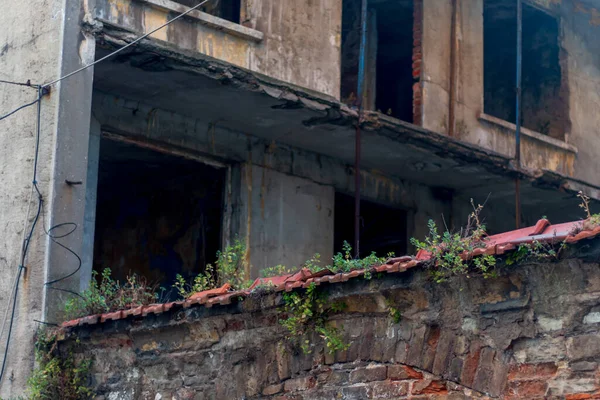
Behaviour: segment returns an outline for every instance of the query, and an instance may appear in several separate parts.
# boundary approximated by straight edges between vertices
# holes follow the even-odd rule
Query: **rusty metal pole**
[[[360,169],[361,153],[361,129],[363,104],[365,73],[366,53],[367,17],[367,4],[368,0],[362,0],[361,7],[361,31],[358,78],[357,97],[358,105],[358,119],[356,127],[355,142],[355,210],[354,233],[354,242],[355,256],[357,259],[360,255],[360,219],[361,185]]]
[[[449,103],[448,126],[448,136],[452,137],[455,136],[455,123],[456,101],[456,91],[457,79],[456,72],[457,70],[456,59],[458,51],[457,28],[458,18],[458,0],[452,0],[452,19],[451,24],[450,47],[450,69],[449,92]]]
[[[517,34],[516,75],[516,112],[515,151],[515,160],[517,171],[519,173],[521,166],[521,148],[520,144],[521,122],[521,103],[522,81],[522,0],[517,0]],[[518,175],[517,176],[515,182],[515,202],[516,224],[516,229],[520,228],[521,205],[520,186],[520,180]]]

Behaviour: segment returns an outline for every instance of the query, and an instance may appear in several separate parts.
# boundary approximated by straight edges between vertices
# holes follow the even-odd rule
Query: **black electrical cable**
[[[75,270],[64,276],[44,283],[44,285],[53,290],[66,292],[79,297],[82,298],[80,294],[71,290],[53,287],[52,285],[67,279],[71,277],[81,270],[82,262],[81,257],[74,251],[65,245],[56,240],[58,239],[65,238],[73,233],[77,230],[78,226],[76,223],[72,222],[61,223],[53,226],[46,230],[45,215],[42,209],[42,215],[44,230],[45,234],[50,238],[52,242],[61,247],[76,257],[78,264]],[[51,232],[55,230],[69,225],[72,228],[65,233],[57,235]]]
[[[169,25],[175,21],[183,17],[196,10],[210,0],[203,0],[195,6],[167,21],[164,24],[141,36],[129,43],[105,56],[95,61],[52,81],[42,85],[37,85],[38,88],[44,89],[48,89],[53,85],[61,81],[87,69],[119,53],[141,41],[161,29]],[[35,101],[21,106],[5,115],[0,117],[0,121],[12,115],[22,109],[35,104]],[[15,82],[9,82],[14,84]]]
[[[23,105],[15,109],[4,115],[0,116],[0,121],[7,118],[12,115],[23,109],[33,105],[39,102],[40,101],[38,97],[37,99],[29,103]]]
[[[10,84],[14,85],[21,86],[29,87],[35,89],[39,88],[39,85],[33,84],[29,81],[25,82],[19,82],[4,80],[0,80],[0,83],[6,84]]]
[[[16,304],[18,293],[18,287],[24,266],[27,254],[33,233],[43,209],[43,205],[44,199],[37,185],[37,168],[39,151],[41,108],[41,100],[45,90],[52,85],[72,76],[92,66],[101,62],[135,44],[159,30],[197,9],[210,0],[203,0],[195,6],[180,14],[160,26],[136,39],[106,56],[70,73],[44,85],[35,85],[38,91],[38,97],[34,101],[24,104],[4,115],[0,116],[0,121],[5,119],[21,110],[31,106],[37,103],[38,107],[37,112],[36,145],[34,161],[33,180],[33,186],[38,196],[38,209],[27,238],[24,241],[22,249],[21,263],[16,277],[14,291],[12,308],[9,327],[0,375],[0,384],[4,375],[5,366],[9,348],[9,344],[16,310]],[[50,289],[63,291],[80,296],[79,294],[69,290],[57,288],[53,288],[51,285],[69,278],[77,273],[81,269],[82,261],[79,255],[69,248],[56,240],[56,239],[65,237],[73,233],[77,228],[77,224],[73,223],[63,223],[50,227],[47,231],[44,226],[44,233],[49,236],[52,241],[72,254],[78,259],[78,267],[66,276],[44,283]],[[55,229],[72,224],[73,229],[65,234],[56,236],[51,233]],[[18,84],[24,86],[30,86],[29,82],[24,84],[16,82],[4,81],[2,83]],[[45,324],[51,323],[41,322]]]
[[[42,211],[43,205],[43,198],[37,186],[37,167],[39,156],[40,124],[41,118],[41,108],[42,88],[38,88],[38,98],[32,104],[38,103],[37,112],[36,141],[35,149],[33,175],[32,183],[38,195],[38,206],[36,214],[30,228],[29,232],[22,245],[21,258],[13,292],[12,307],[9,325],[2,363],[0,370],[0,383],[4,375],[9,348],[16,311],[16,305],[18,297],[18,292],[19,284],[22,273],[25,268],[26,258],[34,231]]]

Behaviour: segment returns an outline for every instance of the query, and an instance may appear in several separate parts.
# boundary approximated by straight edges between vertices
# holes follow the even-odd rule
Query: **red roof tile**
[[[89,316],[62,323],[62,328],[71,328],[79,325],[103,323],[112,320],[116,320],[133,316],[145,316],[149,314],[160,314],[178,306],[189,307],[196,304],[207,306],[232,304],[233,298],[246,297],[261,284],[271,284],[276,292],[289,291],[314,284],[344,282],[364,275],[366,270],[357,270],[335,273],[328,269],[313,273],[306,267],[296,273],[273,277],[257,279],[248,290],[238,291],[231,291],[231,285],[226,284],[219,288],[196,293],[184,301],[161,304],[154,304],[121,311]],[[548,243],[558,243],[564,241],[568,243],[575,243],[585,239],[590,239],[600,235],[600,226],[593,226],[587,221],[578,221],[552,225],[548,220],[542,219],[534,226],[490,236],[484,240],[485,246],[474,251],[469,257],[485,254],[498,255],[517,249],[519,245],[536,241]],[[371,270],[378,273],[399,273],[418,266],[430,259],[431,255],[424,251],[419,251],[415,257],[407,256],[391,258],[385,264],[373,267]]]

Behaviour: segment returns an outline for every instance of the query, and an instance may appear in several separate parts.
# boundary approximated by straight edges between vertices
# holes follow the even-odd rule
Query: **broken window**
[[[407,251],[407,214],[405,210],[391,207],[368,201],[361,200],[361,213],[360,257],[365,257],[375,251],[378,256],[383,257],[392,252],[398,255],[404,255]],[[340,193],[335,193],[334,232],[334,253],[343,252],[344,240],[353,245],[354,241],[354,223],[355,208],[354,197]]]
[[[241,4],[241,0],[211,0],[199,8],[199,10],[235,23],[240,23]],[[195,6],[202,0],[174,0],[178,3],[191,7]]]
[[[365,93],[362,106],[367,110],[376,110],[408,122],[413,122],[413,0],[380,0],[369,2],[367,21],[367,42],[365,68]],[[361,0],[344,0],[342,16],[342,46],[341,97],[344,102],[352,105],[356,104],[361,31],[361,18],[360,14]]]
[[[170,289],[177,273],[189,278],[203,271],[207,263],[213,262],[221,243],[222,195],[225,177],[224,171],[195,161],[103,138],[100,149],[94,249],[94,270],[101,271],[105,268],[112,268],[113,276],[121,280],[134,273],[144,277],[151,283]]]
[[[561,70],[559,38],[560,30],[559,21],[554,17],[530,5],[523,4],[523,33],[522,84],[522,117],[521,122],[524,127],[563,140],[567,119],[567,108]],[[484,7],[484,113],[514,123],[516,116],[516,71],[517,15],[516,2],[512,0],[485,0]]]

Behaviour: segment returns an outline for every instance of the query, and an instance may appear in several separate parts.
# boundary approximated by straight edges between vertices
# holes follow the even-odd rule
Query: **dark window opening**
[[[136,274],[145,278],[149,282],[170,289],[178,273],[189,279],[203,271],[207,263],[213,262],[221,243],[222,194],[225,178],[224,171],[194,161],[106,139],[101,139],[94,251],[94,270],[99,272],[110,267],[114,277],[122,281],[127,275]]]
[[[375,2],[369,6],[367,21],[367,45],[365,65],[365,92],[363,107],[368,110],[376,110],[408,122],[413,122],[413,29],[413,0],[387,0]],[[361,0],[344,0],[342,20],[342,66],[341,99],[352,106],[356,104],[358,77],[358,68],[360,48],[360,14]]]
[[[560,52],[559,40],[560,30],[559,21],[554,17],[532,6],[523,4],[523,37],[522,80],[522,113],[521,124],[526,128],[563,140],[568,116],[559,56]],[[516,31],[517,27],[516,10],[516,2],[511,0],[486,0],[484,4],[484,109],[485,113],[512,123],[516,123],[516,100],[515,96],[516,78]]]
[[[365,257],[376,251],[378,256],[382,257],[392,252],[398,256],[407,254],[407,211],[363,200],[361,204],[361,218],[362,222],[360,248],[360,256]],[[343,252],[343,244],[345,240],[352,245],[354,241],[354,197],[340,193],[335,194],[335,208],[334,253]]]
[[[241,4],[241,0],[211,0],[199,8],[199,10],[235,23],[240,23]],[[176,2],[189,7],[195,7],[201,0],[175,0]]]

